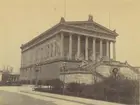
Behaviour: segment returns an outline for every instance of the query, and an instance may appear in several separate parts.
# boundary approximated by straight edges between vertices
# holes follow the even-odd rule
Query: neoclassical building
[[[82,60],[96,62],[102,58],[106,61],[116,61],[116,47],[115,49],[116,38],[118,35],[115,30],[111,30],[99,24],[94,21],[92,16],[90,14],[88,18],[86,21],[67,21],[66,22],[64,18],[61,18],[60,22],[40,35],[36,37],[30,41],[26,43],[21,46],[21,63],[20,76],[20,80],[29,80],[27,81],[32,82],[36,79],[44,81],[50,79],[58,78],[62,76],[61,69],[63,62],[67,63],[66,67],[70,69],[71,68],[76,68],[80,65]],[[70,73],[64,74],[67,75],[71,74],[73,73],[68,72]],[[76,74],[75,71],[73,74]]]

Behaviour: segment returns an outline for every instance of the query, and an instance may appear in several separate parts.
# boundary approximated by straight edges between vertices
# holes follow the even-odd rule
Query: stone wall
[[[39,68],[39,72],[37,73],[35,72],[35,68],[33,67],[26,68],[26,71],[25,69],[23,73],[23,70],[21,71],[22,73],[20,73],[20,80],[29,80],[31,81],[37,78],[36,77],[37,75],[38,80],[44,80],[42,81],[49,80],[59,78],[60,72],[60,68],[62,65],[63,61],[52,61],[52,62],[40,65]],[[69,68],[77,68],[79,64],[79,62],[67,61],[65,61],[67,65],[66,67]]]
[[[63,81],[64,81],[64,78],[65,77],[65,83],[70,83],[74,82],[77,83],[81,83],[92,84],[94,81],[92,77],[93,77],[92,74],[83,74],[77,73],[79,74],[75,73],[77,74],[66,74],[65,76],[64,75],[60,75],[60,80]]]
[[[127,79],[131,79],[135,80],[138,79],[138,74],[134,72],[134,71],[129,68],[124,66],[125,67],[121,67],[120,69],[120,73],[124,75]]]
[[[30,49],[23,52],[22,51],[21,60],[22,58],[21,62],[22,60],[21,64],[21,68],[29,66],[33,64],[38,64],[36,63],[47,61],[47,60],[56,58],[59,54],[60,45],[59,44],[60,40],[60,36],[58,35],[57,35],[53,37],[40,44],[35,46],[36,47],[30,48]]]
[[[95,83],[94,76],[90,73],[83,73],[85,74],[81,73],[76,73],[74,74],[70,74],[60,75],[60,80],[65,82],[66,83],[73,83],[71,82],[79,83],[90,84],[94,84]],[[102,81],[102,78],[98,77],[96,79],[97,82]]]
[[[127,79],[134,79],[132,80],[138,79],[138,74],[135,72],[130,68],[124,65],[125,66],[115,65],[110,65],[102,64],[96,68],[96,72],[100,74],[100,75],[101,76],[97,75],[96,74],[97,82],[104,80],[104,79],[110,77],[111,75],[111,71],[112,73],[113,68],[118,68],[119,70],[118,74],[119,73],[121,74]],[[88,73],[66,73],[65,75],[61,74],[60,77],[61,80],[64,81],[64,76],[65,78],[65,82],[68,83],[75,82],[80,83],[91,84],[95,82],[94,80],[94,76],[92,74]]]

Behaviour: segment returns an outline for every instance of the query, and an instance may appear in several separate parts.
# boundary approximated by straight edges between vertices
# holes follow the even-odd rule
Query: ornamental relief
[[[90,29],[101,32],[106,33],[108,33],[108,31],[102,29],[92,25],[90,26],[88,25],[85,27],[84,28]]]
[[[107,33],[105,34],[109,33],[107,34],[113,34],[111,32],[105,31],[101,29],[97,28],[96,28],[93,30],[94,29],[90,30],[85,30],[89,28],[83,27],[80,28],[86,28],[84,29],[79,29],[79,28],[75,26],[76,27],[69,26],[65,26],[64,29],[72,30],[76,30],[82,32],[93,33],[92,30],[100,33],[100,32],[103,33]],[[90,31],[92,32],[89,32]]]

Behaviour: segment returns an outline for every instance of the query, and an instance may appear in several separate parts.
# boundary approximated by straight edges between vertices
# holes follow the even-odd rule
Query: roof
[[[65,21],[65,20],[62,16],[60,22],[55,25],[51,28],[47,30],[38,36],[34,38],[30,41],[25,44],[22,44],[21,49],[27,45],[32,43],[36,41],[38,39],[43,37],[47,35],[47,33],[48,33],[58,28],[58,27],[64,25],[62,26],[73,28],[81,29],[89,31],[92,31],[104,33],[114,35],[115,37],[118,36],[118,35],[114,29],[113,31],[105,27],[100,24],[99,24],[94,21],[93,22],[93,18],[90,14],[88,20],[84,21]]]

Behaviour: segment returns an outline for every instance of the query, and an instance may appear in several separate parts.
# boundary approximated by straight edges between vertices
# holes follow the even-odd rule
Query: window
[[[43,60],[43,48],[41,48],[41,60]]]
[[[51,44],[51,57],[53,57],[53,44]]]
[[[49,59],[50,55],[50,47],[48,43],[48,50],[47,48],[48,52],[47,50],[48,54],[47,53]]]

